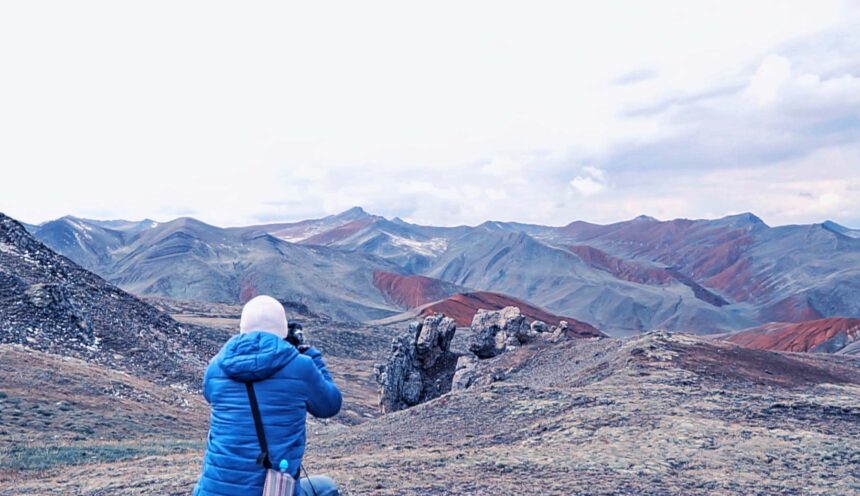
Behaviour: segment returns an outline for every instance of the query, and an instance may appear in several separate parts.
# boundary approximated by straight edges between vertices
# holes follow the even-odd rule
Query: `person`
[[[339,412],[342,402],[341,393],[332,380],[319,351],[312,347],[301,346],[303,353],[287,340],[288,324],[283,306],[270,296],[256,296],[243,307],[240,322],[240,333],[229,340],[211,361],[204,375],[204,397],[211,406],[210,427],[201,475],[194,492],[195,496],[261,495],[267,471],[257,462],[261,452],[245,382],[253,382],[272,465],[284,468],[298,481],[306,443],[305,423],[308,411],[317,418],[330,418]],[[339,492],[333,480],[326,476],[302,477],[296,485],[295,495],[316,496],[338,496]]]

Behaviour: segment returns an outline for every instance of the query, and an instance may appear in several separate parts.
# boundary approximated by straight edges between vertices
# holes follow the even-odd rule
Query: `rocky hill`
[[[61,356],[75,357],[156,381],[180,384],[195,387],[201,381],[201,370],[226,337],[223,333],[192,325],[181,325],[167,315],[54,252],[35,239],[15,220],[0,214],[0,343],[19,344],[34,350]]]

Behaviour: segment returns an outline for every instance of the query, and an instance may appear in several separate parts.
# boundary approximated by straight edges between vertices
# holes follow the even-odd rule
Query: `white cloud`
[[[580,194],[587,197],[599,193],[605,189],[605,186],[601,183],[590,177],[577,176],[577,177],[571,180],[570,185]]]
[[[771,55],[766,57],[756,71],[744,93],[745,96],[761,106],[770,104],[777,100],[780,91],[784,84],[792,78],[790,61],[786,58],[778,55]]]
[[[605,173],[600,169],[593,166],[586,166],[582,168],[583,175],[577,176],[570,181],[570,186],[580,195],[584,197],[589,197],[598,194],[606,189],[605,178]]]
[[[72,214],[98,217],[157,218],[189,213],[212,223],[231,225],[278,219],[288,220],[328,214],[357,205],[382,214],[438,224],[476,223],[489,219],[564,224],[575,218],[607,222],[637,214],[692,216],[748,208],[776,220],[806,220],[825,215],[860,220],[851,210],[858,192],[837,185],[802,196],[795,214],[777,211],[800,193],[788,190],[757,197],[774,179],[764,176],[730,204],[718,190],[735,191],[728,178],[719,187],[699,182],[702,175],[791,162],[824,149],[839,150],[844,175],[851,177],[846,144],[856,140],[860,85],[857,75],[857,8],[841,1],[732,0],[713,8],[692,2],[573,3],[544,1],[407,4],[396,2],[326,5],[259,2],[239,7],[213,2],[55,2],[49,7],[31,2],[0,2],[0,118],[1,210],[30,222]],[[808,162],[796,169],[800,182],[819,178],[819,164]],[[651,109],[631,118],[628,108]]]
[[[481,172],[486,175],[499,177],[510,176],[521,172],[523,165],[521,162],[507,157],[498,157],[493,159],[488,163],[481,167]]]

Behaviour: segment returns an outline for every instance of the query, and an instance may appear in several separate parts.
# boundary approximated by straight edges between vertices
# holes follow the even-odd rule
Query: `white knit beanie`
[[[284,307],[275,299],[269,296],[261,295],[252,299],[245,304],[242,311],[240,323],[240,333],[248,333],[258,331],[270,333],[282,338],[286,337],[288,333],[288,324],[285,313]]]

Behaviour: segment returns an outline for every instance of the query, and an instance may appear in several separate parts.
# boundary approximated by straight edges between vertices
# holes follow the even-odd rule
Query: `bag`
[[[269,456],[267,443],[254,388],[252,382],[245,382],[251,408],[258,440],[261,449],[261,453],[257,459],[257,464],[263,466],[266,470],[266,476],[262,496],[293,496],[295,489],[295,480],[288,472],[281,472],[273,469]]]
[[[263,496],[293,496],[295,489],[295,480],[290,474],[277,471],[273,469],[269,469],[268,468],[263,491]]]

